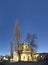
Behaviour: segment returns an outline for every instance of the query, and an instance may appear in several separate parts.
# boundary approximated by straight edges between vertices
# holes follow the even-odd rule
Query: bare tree
[[[13,57],[13,44],[11,40],[10,45],[10,53],[12,59]]]
[[[15,51],[18,47],[19,48],[20,36],[20,29],[18,21],[18,19],[15,24],[14,32],[14,36],[15,44]]]
[[[28,32],[26,36],[26,42],[30,43],[30,40],[31,36],[29,32]]]
[[[35,34],[33,34],[27,33],[26,40],[30,45],[32,49],[36,49],[37,48],[37,44],[35,42],[36,37],[37,38]]]
[[[31,37],[31,42],[30,43],[33,49],[37,49],[37,45],[36,42],[37,36],[34,34],[32,34]]]
[[[33,52],[33,50],[36,50],[37,46],[36,42],[35,44],[35,39],[37,38],[35,34],[33,34],[27,33],[26,40],[26,42],[28,42]],[[32,61],[33,59],[33,53],[31,55],[32,57]]]

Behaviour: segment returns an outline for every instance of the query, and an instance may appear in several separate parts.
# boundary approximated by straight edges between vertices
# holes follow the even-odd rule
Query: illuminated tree
[[[10,55],[12,59],[13,57],[13,44],[11,40],[10,47]]]
[[[20,40],[20,29],[18,21],[18,19],[15,24],[14,32],[14,36],[15,46],[15,51],[18,50],[19,58],[19,62],[21,58],[20,56],[20,52],[22,51],[19,50]]]

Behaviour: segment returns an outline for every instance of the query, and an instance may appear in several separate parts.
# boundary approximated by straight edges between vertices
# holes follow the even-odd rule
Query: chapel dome
[[[29,44],[25,43],[22,43],[19,47],[19,50],[26,51],[32,50],[31,49],[30,47]]]

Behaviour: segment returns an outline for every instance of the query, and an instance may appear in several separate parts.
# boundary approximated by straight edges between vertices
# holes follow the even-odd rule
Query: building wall
[[[32,61],[32,59],[31,54],[23,53],[21,55],[21,61]]]
[[[32,48],[28,47],[30,46],[28,45],[24,43],[25,44],[20,45],[19,49],[20,51],[20,61],[37,61],[38,54],[36,54],[36,52],[30,49]],[[18,51],[15,51],[13,54],[13,60],[15,61],[19,61],[19,58]]]
[[[33,60],[31,61],[37,61],[37,57],[38,59],[39,54],[35,53],[37,54],[33,54],[32,57]]]
[[[15,51],[13,53],[13,60],[14,62],[18,62],[19,58],[18,53],[19,52]]]

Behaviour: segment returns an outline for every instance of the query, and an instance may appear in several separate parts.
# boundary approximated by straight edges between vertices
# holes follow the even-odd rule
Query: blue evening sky
[[[34,33],[37,35],[37,39],[36,42],[39,46],[37,50],[37,52],[48,52],[48,0],[0,0],[0,56],[1,54],[4,55],[9,54],[10,50],[9,52],[10,48],[10,42],[11,40],[14,41],[14,25],[16,21],[17,18],[18,20],[20,25],[21,33],[21,41],[24,42],[26,35],[27,32]]]

